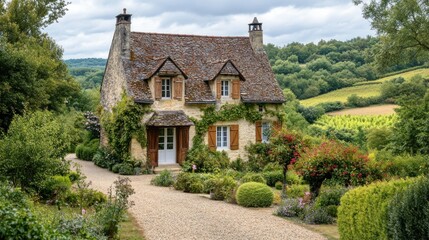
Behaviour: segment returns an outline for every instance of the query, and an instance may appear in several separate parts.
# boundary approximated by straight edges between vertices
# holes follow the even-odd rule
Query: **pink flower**
[[[87,214],[86,213],[86,211],[83,207],[81,213],[83,215]]]

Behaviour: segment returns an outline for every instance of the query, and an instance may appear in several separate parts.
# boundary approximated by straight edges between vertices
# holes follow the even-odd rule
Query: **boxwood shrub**
[[[173,177],[171,173],[171,172],[166,169],[164,169],[160,174],[156,176],[151,180],[151,184],[157,186],[168,187],[172,185],[173,185],[174,181]]]
[[[341,203],[338,209],[338,226],[341,239],[388,239],[388,206],[390,202],[396,194],[402,191],[410,185],[415,179],[402,179],[386,182],[378,182],[365,186],[356,188],[347,192],[341,199]]]
[[[273,193],[270,187],[263,183],[253,182],[248,182],[241,185],[238,189],[236,195],[236,199],[238,204],[245,207],[268,207],[272,205],[273,201]]]
[[[176,190],[180,190],[185,192],[194,193],[205,193],[204,182],[208,179],[213,175],[194,173],[182,172],[181,171],[176,178],[176,182],[172,185]]]
[[[90,141],[82,144],[80,144],[78,145],[75,150],[77,158],[88,161],[91,161],[96,153],[99,146],[99,139],[94,139]]]
[[[388,237],[395,240],[406,239],[412,240],[423,239],[429,239],[429,178],[420,178],[412,185],[404,191],[397,194],[390,203],[388,209]]]

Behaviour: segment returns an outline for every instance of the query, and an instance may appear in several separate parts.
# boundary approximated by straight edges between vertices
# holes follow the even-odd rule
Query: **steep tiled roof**
[[[148,126],[190,126],[194,125],[192,121],[191,122],[183,111],[156,111],[150,119],[146,124]]]
[[[162,65],[169,56],[172,61],[188,77],[185,81],[185,99],[187,103],[216,102],[207,81],[214,79],[222,71],[235,75],[237,70],[245,80],[241,85],[241,97],[244,102],[283,102],[284,98],[269,64],[268,58],[265,53],[255,53],[252,48],[248,37],[220,37],[185,35],[148,33],[132,32],[130,43],[131,54],[130,67],[131,71],[127,73],[129,82],[134,84],[128,84],[129,88],[139,87],[139,89],[130,89],[139,101],[152,100],[151,96],[146,83],[133,83],[137,82],[144,82],[154,74]],[[147,91],[143,94],[136,94],[140,91]]]

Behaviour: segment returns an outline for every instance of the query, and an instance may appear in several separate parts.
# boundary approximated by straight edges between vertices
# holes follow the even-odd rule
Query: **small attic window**
[[[263,111],[264,113],[264,106],[262,105],[258,105],[258,111],[262,113]]]
[[[162,100],[163,99],[171,99],[171,78],[162,78],[161,93]]]

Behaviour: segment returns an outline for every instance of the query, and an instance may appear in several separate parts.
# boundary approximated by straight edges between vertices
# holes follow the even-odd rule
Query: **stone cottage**
[[[266,54],[263,47],[263,34],[262,25],[256,18],[249,25],[248,36],[229,37],[135,32],[131,32],[131,14],[127,14],[125,8],[123,13],[116,16],[116,27],[111,45],[101,91],[101,103],[105,111],[110,111],[120,99],[124,92],[139,104],[148,105],[153,111],[142,119],[147,131],[147,148],[142,148],[135,138],[131,141],[130,151],[133,157],[149,161],[153,166],[179,164],[185,160],[187,150],[192,146],[192,140],[195,135],[195,125],[189,118],[200,119],[203,113],[200,109],[213,104],[217,109],[226,104],[245,104],[259,111],[277,111],[284,101],[284,97],[272,71]],[[225,150],[233,161],[238,157],[246,159],[245,146],[255,142],[267,141],[266,130],[279,120],[272,114],[255,123],[248,122],[244,118],[237,121],[217,122],[210,127],[203,138],[205,143],[213,150]]]

